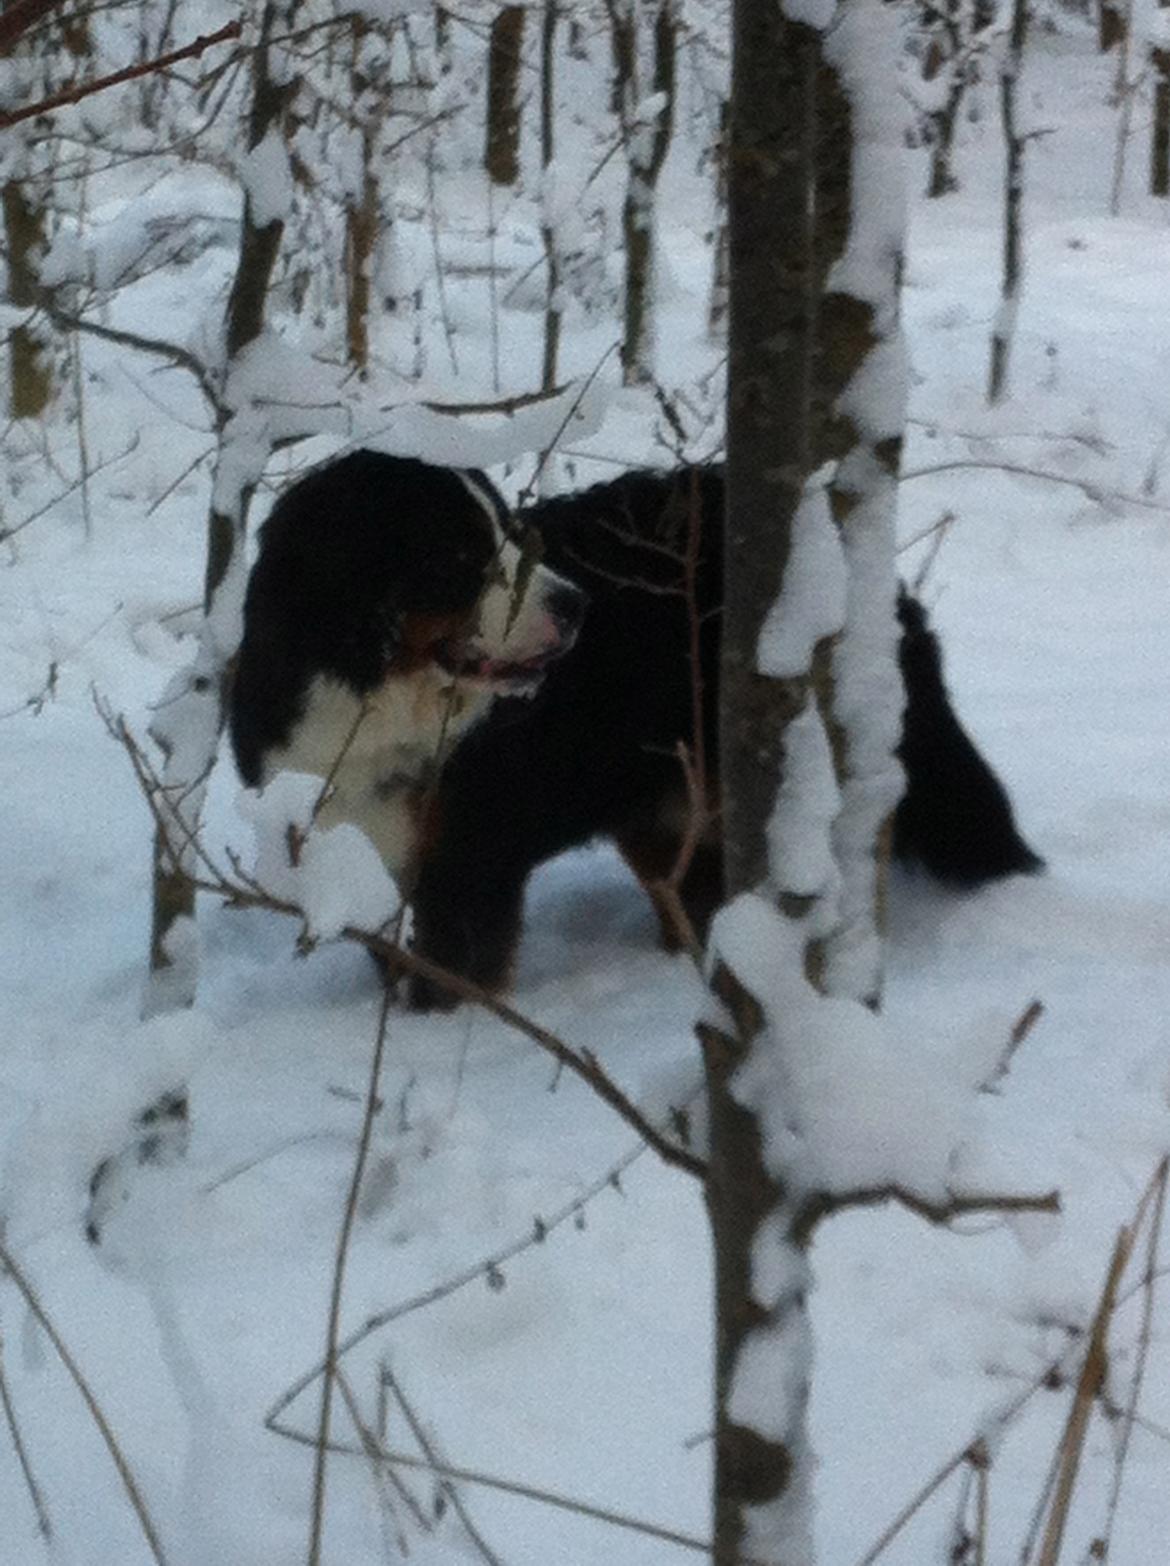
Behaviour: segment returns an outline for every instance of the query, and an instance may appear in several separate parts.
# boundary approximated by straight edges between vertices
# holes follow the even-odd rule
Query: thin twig
[[[400,1383],[391,1370],[389,1364],[384,1362],[380,1369],[380,1380],[389,1386],[421,1451],[437,1474],[443,1463],[425,1428],[407,1397]],[[485,1540],[470,1516],[454,1484],[445,1478],[440,1488],[450,1502],[472,1543],[490,1566],[502,1566],[502,1562]]]
[[[533,496],[544,468],[558,445],[561,437],[576,413],[607,361],[620,348],[620,342],[615,340],[602,354],[582,383],[577,393],[549,442],[540,453],[533,472],[517,499],[516,508],[521,509]]]
[[[1039,480],[1078,489],[1089,501],[1098,504],[1107,502],[1131,505],[1144,509],[1165,513],[1170,512],[1170,505],[1126,492],[1106,489],[1089,481],[1017,463],[971,459],[955,459],[901,472],[899,483],[907,483],[920,478],[933,477],[956,471],[986,471]],[[928,532],[919,535],[901,547],[905,548],[924,537],[939,524],[934,524]]]
[[[371,1062],[361,1130],[349,1189],[337,1243],[329,1307],[324,1370],[314,1463],[308,1557],[308,1566],[319,1566],[324,1529],[327,1459],[329,1448],[333,1387],[337,1368],[341,1308],[347,1259],[375,1121],[380,1105],[379,1085],[387,1032],[391,993],[388,985],[383,991],[376,1040]]]
[[[702,1538],[579,1499],[480,1471],[432,1461],[400,1451],[382,1448],[381,1459],[385,1463],[431,1473],[444,1478],[487,1488],[581,1516],[631,1532],[657,1539],[700,1554],[713,1554],[713,1545]],[[285,1424],[274,1424],[269,1428],[290,1440],[306,1445],[314,1444],[314,1437]],[[337,1442],[331,1444],[331,1451],[337,1455],[363,1456],[361,1447]],[[770,1566],[756,1556],[740,1555],[739,1566]]]
[[[225,412],[219,390],[208,369],[196,354],[181,345],[140,333],[108,326],[72,313],[60,306],[51,290],[41,289],[38,293],[38,304],[55,324],[63,330],[84,332],[101,340],[158,357],[186,370],[193,376],[214,414],[218,417]]]
[[[998,1091],[998,1084],[1008,1075],[1016,1054],[1041,1018],[1045,1009],[1039,998],[1035,998],[1025,1007],[1012,1026],[1006,1046],[994,1070],[979,1090],[984,1093],[993,1094]]]
[[[1163,1156],[1154,1174],[1152,1184],[1155,1193],[1151,1215],[1146,1265],[1142,1280],[1143,1302],[1138,1337],[1137,1356],[1128,1399],[1123,1415],[1122,1433],[1115,1460],[1113,1478],[1102,1536],[1101,1559],[1107,1560],[1119,1509],[1127,1459],[1138,1414],[1138,1406],[1151,1346],[1158,1263],[1166,1205],[1170,1160]]]
[[[108,1451],[140,1525],[150,1553],[158,1566],[167,1566],[161,1542],[141,1492],[115,1435],[80,1368],[49,1317],[36,1292],[6,1245],[0,1240],[0,1268],[9,1275],[32,1315],[45,1334],[81,1397]]]
[[[505,1266],[535,1246],[544,1243],[550,1234],[570,1220],[583,1226],[586,1206],[606,1190],[621,1191],[620,1180],[625,1171],[647,1151],[647,1143],[639,1142],[580,1194],[548,1217],[538,1216],[529,1232],[500,1249],[481,1258],[445,1280],[373,1314],[339,1344],[337,1358],[343,1357],[375,1333],[418,1310],[427,1308],[461,1291],[473,1283],[503,1279]],[[322,1362],[287,1388],[266,1416],[265,1425],[275,1429],[275,1421],[325,1370]]]
[[[1135,1235],[1134,1226],[1122,1226],[1117,1236],[1099,1303],[1094,1318],[1085,1355],[1065,1429],[1059,1448],[1060,1459],[1048,1521],[1038,1560],[1038,1566],[1057,1566],[1093,1405],[1105,1384],[1107,1372],[1107,1338],[1121,1277],[1128,1263]]]
[[[0,1338],[0,1403],[25,1484],[36,1516],[38,1533],[47,1541],[53,1538],[53,1527],[46,1503],[34,1472],[20,1428],[3,1364],[4,1339]]]
[[[336,1381],[375,1478],[375,1482],[380,1486],[388,1484],[410,1512],[420,1530],[425,1533],[433,1533],[433,1524],[418,1501],[398,1474],[381,1462],[381,1444],[362,1416],[355,1393],[341,1368],[337,1366]],[[409,1545],[402,1529],[398,1526],[399,1552],[404,1558],[409,1558]]]
[[[140,441],[137,431],[121,451],[105,459],[83,472],[62,491],[57,493],[21,520],[8,527],[0,527],[0,542],[6,542],[21,533],[33,523],[54,509],[73,494],[83,489],[85,484],[103,470],[125,459],[135,451]]]

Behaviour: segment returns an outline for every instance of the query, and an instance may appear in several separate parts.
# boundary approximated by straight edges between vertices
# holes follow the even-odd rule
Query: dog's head
[[[261,597],[280,599],[284,614],[304,616],[295,632],[316,666],[364,695],[390,678],[427,671],[493,695],[535,690],[548,666],[572,647],[586,604],[580,590],[538,563],[536,541],[514,526],[503,500],[485,475],[361,449],[313,471],[282,495],[264,527],[249,609],[252,616]]]

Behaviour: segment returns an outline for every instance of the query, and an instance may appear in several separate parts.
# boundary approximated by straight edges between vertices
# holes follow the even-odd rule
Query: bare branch
[[[1033,479],[1077,489],[1090,501],[1096,504],[1109,503],[1130,505],[1164,514],[1170,511],[1170,504],[1127,492],[1106,489],[1089,481],[1019,463],[973,459],[954,459],[918,468],[905,470],[899,476],[899,483],[907,483],[917,479],[937,476],[956,471],[987,471]]]
[[[570,1220],[584,1228],[586,1206],[606,1190],[621,1191],[621,1175],[647,1151],[647,1144],[640,1141],[583,1192],[548,1217],[536,1215],[530,1232],[501,1249],[481,1258],[447,1279],[370,1316],[339,1344],[337,1358],[341,1358],[381,1329],[421,1309],[427,1308],[477,1282],[497,1283],[504,1278],[504,1267],[536,1245],[541,1244],[556,1230]],[[322,1362],[287,1388],[265,1418],[266,1427],[275,1429],[275,1422],[325,1370]]]
[[[492,1489],[666,1542],[697,1553],[712,1555],[712,1543],[698,1537],[576,1498],[477,1470],[468,1469],[395,1450],[383,1448],[379,1459],[388,1464],[431,1473],[444,1478]],[[314,1438],[291,1426],[275,1423],[270,1426],[277,1434],[301,1444],[311,1444]],[[338,1454],[363,1455],[363,1448],[335,1442],[330,1450]],[[741,1555],[741,1566],[769,1566],[766,1562],[752,1556]]]
[[[333,1388],[337,1367],[340,1318],[346,1264],[376,1116],[380,1105],[379,1086],[387,1032],[391,990],[385,986],[368,1082],[360,1135],[342,1222],[338,1237],[330,1295],[324,1372],[314,1462],[308,1560],[309,1566],[319,1566],[324,1529],[327,1455],[329,1448]]]
[[[3,1366],[4,1339],[0,1338],[0,1404],[22,1475],[36,1516],[38,1532],[47,1542],[53,1538],[53,1528],[47,1506],[34,1472],[23,1437]]]
[[[208,48],[221,42],[240,37],[242,29],[239,21],[232,21],[213,34],[201,36],[186,46],[148,61],[141,62],[91,82],[74,84],[33,104],[12,111],[0,112],[0,130],[64,106],[75,104],[88,97],[138,78],[160,72],[181,61],[200,56]],[[4,29],[0,25],[0,47]],[[12,14],[10,9],[5,15],[5,20]]]
[[[38,296],[38,304],[55,324],[64,330],[83,332],[96,338],[161,358],[188,371],[196,380],[213,412],[220,416],[223,410],[219,391],[206,365],[190,350],[178,344],[144,334],[108,326],[75,314],[61,307],[53,291],[41,289]]]
[[[380,1371],[382,1384],[389,1387],[407,1422],[414,1438],[434,1472],[439,1473],[444,1466],[426,1430],[388,1364],[383,1364]],[[490,1566],[503,1566],[478,1530],[450,1479],[445,1479],[441,1487],[474,1545]]]
[[[1045,1008],[1040,999],[1034,998],[1023,1010],[1012,1026],[1006,1047],[994,1070],[982,1087],[981,1092],[992,1094],[998,1092],[998,1085],[1008,1074],[1016,1054],[1043,1015]]]
[[[910,1190],[892,1184],[883,1186],[837,1193],[815,1193],[804,1202],[796,1217],[794,1231],[802,1244],[806,1243],[816,1225],[824,1219],[842,1211],[896,1202],[932,1224],[945,1225],[963,1217],[984,1214],[1042,1213],[1059,1214],[1061,1210],[1060,1192],[1055,1190],[1040,1194],[950,1193],[942,1201],[932,1201]]]
[[[148,1511],[145,1501],[116,1437],[80,1368],[49,1317],[37,1293],[5,1244],[0,1241],[0,1266],[13,1282],[33,1317],[44,1332],[81,1397],[110,1455],[131,1505],[137,1517],[151,1555],[158,1566],[166,1566],[166,1559],[159,1536]]]

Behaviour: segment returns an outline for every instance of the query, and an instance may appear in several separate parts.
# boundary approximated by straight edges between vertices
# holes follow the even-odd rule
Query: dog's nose
[[[563,635],[575,637],[581,627],[588,601],[584,592],[570,583],[562,582],[551,588],[547,602],[548,611]]]

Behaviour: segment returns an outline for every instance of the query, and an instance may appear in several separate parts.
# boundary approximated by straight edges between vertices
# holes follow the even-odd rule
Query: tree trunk
[[[822,41],[817,31],[786,18],[780,8],[738,0],[734,7],[728,184],[730,277],[725,577],[720,700],[720,765],[725,873],[728,896],[769,883],[767,825],[774,805],[786,730],[810,698],[811,670],[790,679],[760,674],[757,651],[765,618],[778,597],[790,549],[794,520],[812,464],[816,265],[813,225],[815,93]],[[736,1372],[747,1343],[755,1333],[801,1331],[805,1295],[799,1283],[764,1301],[753,1284],[753,1265],[764,1224],[788,1228],[783,1182],[765,1161],[759,1118],[734,1094],[735,1073],[759,1040],[763,1019],[758,1005],[727,967],[719,967],[713,985],[730,1012],[732,1027],[700,1029],[706,1065],[710,1122],[707,1204],[714,1249],[716,1328],[715,1387],[714,1559],[717,1566],[735,1566],[749,1550],[754,1514],[785,1512],[794,1542],[807,1530],[808,1472],[798,1463],[807,1378],[793,1392],[791,1438],[771,1439],[739,1415],[735,1406]],[[802,1566],[808,1551],[796,1542],[785,1566]]]
[[[1151,47],[1149,59],[1154,82],[1151,146],[1150,194],[1159,197],[1170,197],[1170,47]],[[1159,9],[1167,10],[1164,3]]]
[[[988,401],[995,404],[1006,394],[1010,355],[1023,279],[1023,253],[1022,220],[1025,142],[1017,121],[1017,103],[1028,17],[1028,0],[1013,0],[1012,20],[1006,56],[1001,72],[1000,97],[1005,146],[1003,269],[1000,307],[992,336],[988,391]]]
[[[491,26],[488,65],[487,112],[484,166],[493,184],[508,186],[515,184],[519,176],[520,113],[519,88],[525,14],[523,6],[508,6],[497,14]]]
[[[712,246],[712,271],[708,310],[708,335],[717,340],[724,334],[728,307],[730,262],[727,212],[728,198],[728,175],[729,104],[725,99],[720,106],[720,130],[716,153],[715,213]]]
[[[1118,46],[1127,35],[1128,26],[1124,0],[1100,0],[1098,16],[1098,36],[1100,52],[1106,52]]]
[[[727,447],[727,518],[720,711],[721,790],[727,891],[734,901],[713,928],[713,989],[722,1006],[722,1021],[700,1026],[709,1100],[707,1204],[713,1239],[716,1309],[714,1559],[717,1566],[740,1566],[745,1558],[812,1566],[812,1458],[806,1423],[811,1377],[807,1244],[817,1193],[778,1129],[800,1136],[785,1100],[791,1058],[808,1042],[765,992],[800,994],[815,1010],[829,987],[862,1005],[876,996],[879,881],[884,821],[896,802],[898,774],[892,758],[901,706],[893,628],[893,499],[904,392],[897,315],[901,191],[890,180],[900,154],[901,126],[888,127],[885,99],[897,60],[896,16],[882,0],[842,0],[828,37],[773,7],[735,0],[729,171],[731,283]],[[790,569],[799,552],[814,546],[841,591],[818,579],[814,605],[788,602]],[[818,473],[826,461],[835,464],[827,486]],[[759,995],[744,980],[754,963]]]
[[[21,177],[35,166],[44,171],[43,143],[32,122],[6,132],[5,180],[0,195],[8,272],[8,301],[16,307],[31,310],[39,304],[39,260],[50,236],[47,198],[51,185],[42,180],[31,182]],[[9,331],[9,411],[12,418],[40,418],[47,411],[64,378],[65,360],[61,343],[42,318],[36,322],[16,325]],[[28,73],[34,101],[51,94],[76,73],[76,64],[90,55],[91,41],[86,17],[54,18],[49,32],[24,42],[18,33],[5,45],[0,45],[0,58],[15,56],[21,61],[17,71]],[[37,19],[37,12],[26,16],[25,26]]]
[[[541,388],[549,392],[556,386],[561,326],[561,312],[559,302],[560,272],[555,225],[549,207],[555,194],[546,188],[542,193],[543,220],[541,230],[546,263],[546,297]],[[544,0],[541,36],[541,166],[546,179],[554,156],[555,89],[555,51],[558,17],[557,0]]]
[[[45,241],[45,214],[29,200],[26,185],[12,178],[5,182],[2,193],[8,267],[8,299],[15,307],[32,309],[36,305],[38,280],[37,261]],[[12,418],[36,418],[45,413],[52,399],[54,387],[52,345],[41,329],[22,323],[9,331],[9,411]]]
[[[663,101],[651,122],[640,119],[642,84],[640,34],[635,0],[607,0],[615,71],[613,100],[618,111],[628,171],[622,218],[625,265],[625,297],[621,356],[624,383],[630,385],[653,380],[656,200],[657,184],[671,141],[676,91],[677,21],[675,0],[660,0],[654,15],[650,53],[650,91]]]
[[[252,431],[237,450],[232,418],[223,417],[218,430],[218,451],[208,523],[203,622],[199,648],[191,665],[177,674],[165,692],[150,731],[163,754],[161,811],[169,830],[155,830],[150,970],[145,1006],[148,1013],[177,1009],[194,1003],[199,951],[195,933],[194,842],[207,783],[223,727],[230,670],[240,633],[246,521],[249,503],[271,451]],[[250,194],[245,195],[238,261],[225,317],[226,372],[263,330],[266,298],[285,228],[282,216],[258,223]],[[298,4],[269,1],[263,11],[258,44],[252,56],[253,94],[247,146],[253,150],[282,119],[296,85],[269,73],[269,39],[275,31],[289,31]]]

